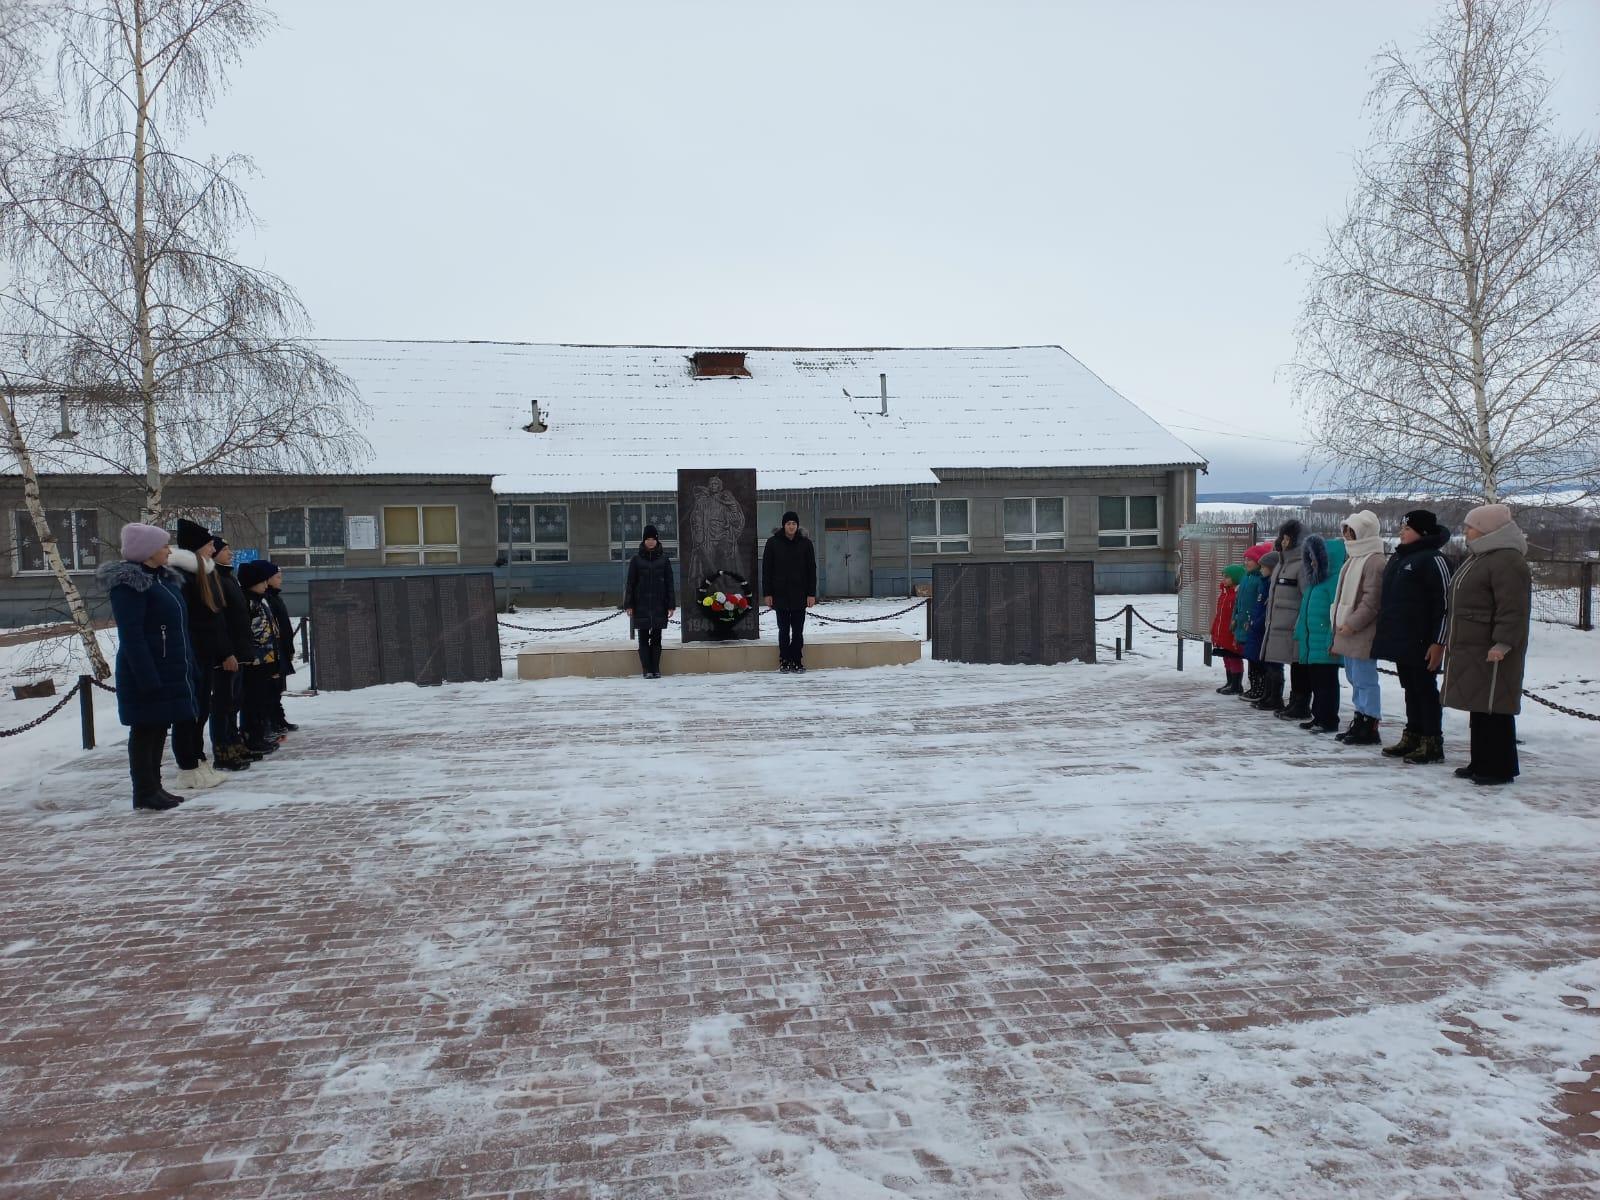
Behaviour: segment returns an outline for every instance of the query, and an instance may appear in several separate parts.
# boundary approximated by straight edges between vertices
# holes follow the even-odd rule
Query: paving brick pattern
[[[1465,841],[1383,848],[1326,838],[1284,848],[1206,846],[1148,829],[1128,839],[924,837],[951,798],[899,796],[889,837],[806,845],[806,828],[864,829],[890,821],[873,797],[796,804],[773,820],[793,834],[774,843],[643,860],[557,854],[559,821],[440,855],[437,830],[471,826],[464,798],[487,761],[529,770],[573,739],[577,728],[526,721],[526,692],[494,691],[499,733],[485,734],[481,704],[459,725],[441,708],[438,733],[384,733],[343,716],[311,729],[256,777],[315,781],[360,747],[383,765],[382,800],[302,803],[135,818],[109,806],[122,787],[114,749],[81,775],[94,819],[63,826],[12,810],[0,819],[0,1013],[0,1195],[11,1200],[161,1200],[829,1196],[1019,1197],[1276,1195],[1267,1179],[1246,1191],[1196,1127],[1204,1115],[1152,1083],[1149,1033],[1264,1029],[1431,1000],[1511,970],[1535,971],[1600,956],[1593,846],[1525,852]],[[1563,1200],[1600,1195],[1600,1019],[1594,1057],[1551,1079],[1547,1126],[1561,1169],[1505,1179],[1506,1195]],[[991,740],[1018,735],[1019,720],[979,701],[904,721],[907,754],[933,764],[929,733]],[[1447,1125],[1421,1115],[1406,1166],[1435,1169],[1439,1196],[1467,1194]],[[1115,788],[1117,751],[1079,747],[1050,786]],[[447,792],[411,787],[410,755],[459,765],[458,786]],[[1493,1066],[1496,1050],[1469,1016],[1443,1027],[1450,1041]],[[1454,948],[1385,954],[1374,947],[1443,930],[1465,931]],[[1330,1162],[1326,1195],[1363,1194]],[[1187,737],[1193,710],[1149,717]],[[758,796],[714,815],[730,829]]]

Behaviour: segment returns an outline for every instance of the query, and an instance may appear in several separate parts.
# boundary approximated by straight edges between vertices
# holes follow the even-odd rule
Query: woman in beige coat
[[[1531,575],[1526,559],[1527,540],[1504,504],[1492,504],[1473,509],[1467,516],[1465,534],[1469,557],[1452,579],[1446,644],[1443,698],[1445,706],[1470,712],[1471,753],[1468,765],[1455,772],[1481,786],[1510,784],[1519,772],[1514,716],[1519,713],[1531,615]]]
[[[1348,555],[1339,577],[1332,614],[1334,633],[1332,651],[1342,657],[1355,711],[1351,724],[1336,740],[1352,745],[1380,745],[1381,691],[1377,663],[1372,653],[1386,562],[1378,517],[1368,509],[1351,514],[1342,527]]]

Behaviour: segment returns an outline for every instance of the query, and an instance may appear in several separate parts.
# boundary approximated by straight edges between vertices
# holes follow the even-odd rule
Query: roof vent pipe
[[[58,397],[60,426],[59,430],[51,436],[56,439],[66,440],[76,438],[78,434],[71,428],[67,396],[63,394]]]
[[[880,415],[888,415],[888,403],[887,380],[886,373],[880,373]]]
[[[531,433],[540,433],[548,431],[548,427],[542,416],[538,400],[534,398],[532,402],[532,419],[529,424],[522,426],[524,430]]]

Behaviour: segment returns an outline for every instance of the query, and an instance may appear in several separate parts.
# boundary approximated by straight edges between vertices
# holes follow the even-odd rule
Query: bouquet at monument
[[[735,623],[753,609],[753,603],[749,582],[729,572],[717,572],[702,581],[697,591],[698,601],[705,615],[713,620],[727,624]]]

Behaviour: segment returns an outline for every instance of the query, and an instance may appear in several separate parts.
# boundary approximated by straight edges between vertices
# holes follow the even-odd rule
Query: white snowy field
[[[210,1196],[370,1196],[432,1180],[432,1195],[997,1200],[1055,1197],[1590,1197],[1600,1185],[1600,1126],[1580,1112],[1600,1086],[1600,747],[1594,724],[1530,705],[1522,720],[1524,778],[1509,789],[1474,788],[1445,769],[1404,767],[1309,735],[1213,693],[1222,673],[1139,625],[1129,659],[1051,668],[922,663],[871,671],[379,688],[287,700],[302,730],[279,755],[165,816],[130,815],[112,697],[96,695],[102,749],[84,754],[68,714],[0,744],[0,900],[19,915],[0,939],[0,995],[27,1002],[0,1046],[0,1103],[24,1129],[82,1108],[87,1130],[171,1117],[209,1165]],[[85,1148],[29,1175],[15,1139],[0,1146],[20,1195],[136,1195],[155,1184],[146,1162],[85,1136]],[[1537,625],[1529,684],[1554,698],[1600,712],[1600,635]],[[578,634],[505,634],[508,676],[521,643],[627,636],[621,618]],[[175,1021],[192,1059],[151,1056],[151,1015]],[[1175,597],[1099,597],[1103,615],[1131,600],[1156,625],[1174,623]],[[65,1026],[83,1036],[42,1067],[18,1047]],[[527,610],[508,622],[560,627],[603,612]],[[1465,716],[1447,715],[1450,766],[1465,762]],[[886,599],[823,609],[863,617],[906,607]],[[246,1090],[246,1100],[198,1108],[208,1087]],[[3,727],[47,703],[3,701]],[[920,610],[885,625],[920,633]]]

